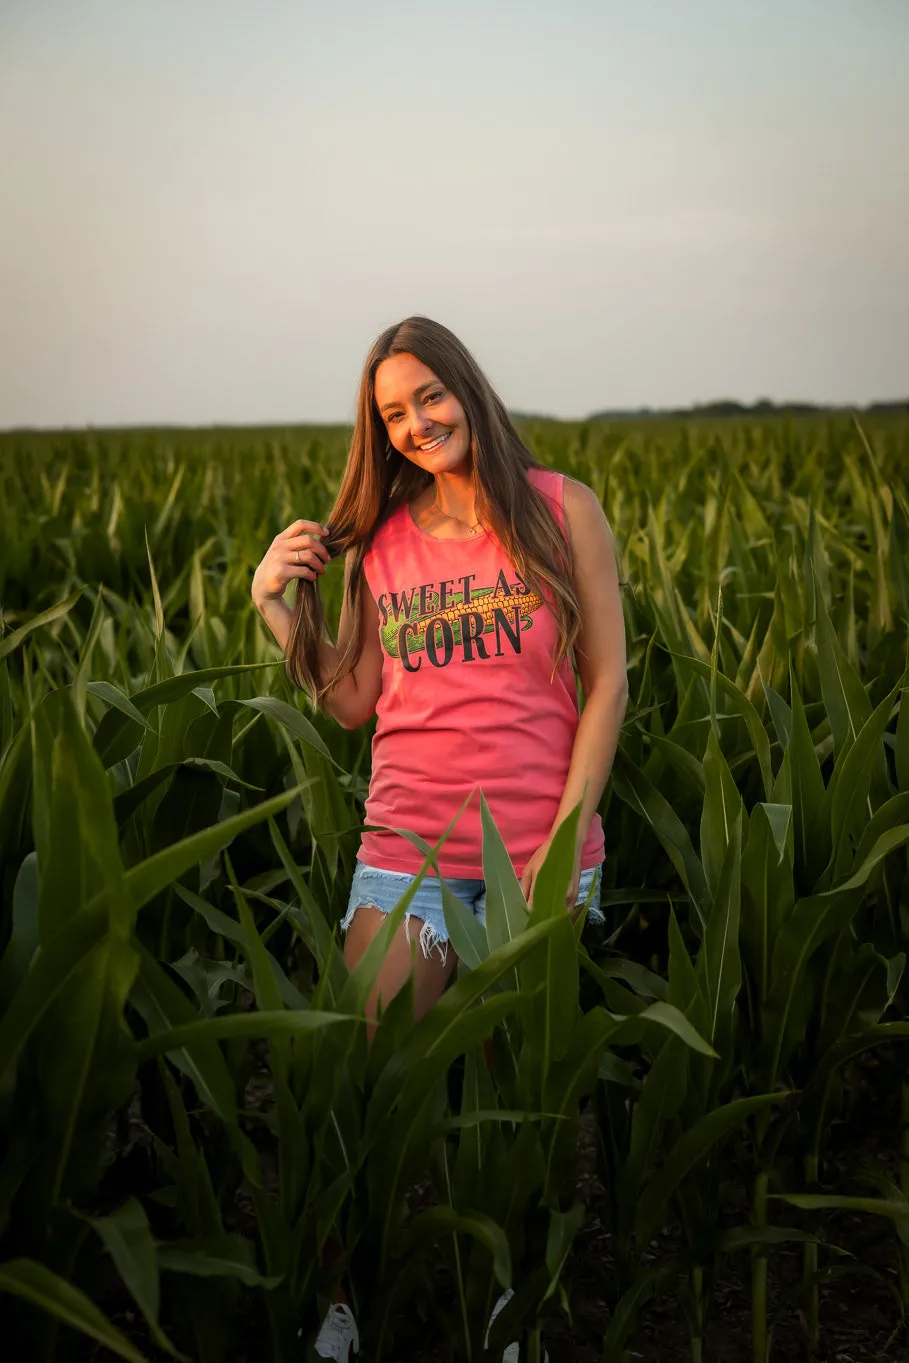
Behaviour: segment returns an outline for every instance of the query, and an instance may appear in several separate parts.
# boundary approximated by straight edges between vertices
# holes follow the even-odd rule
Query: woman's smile
[[[425,453],[433,450],[437,448],[448,439],[451,433],[450,430],[442,433],[429,442],[418,446],[421,451]]]
[[[378,365],[375,376],[375,403],[384,422],[390,444],[402,455],[434,475],[469,474],[471,441],[470,429],[463,406],[431,369],[409,353],[398,353]]]

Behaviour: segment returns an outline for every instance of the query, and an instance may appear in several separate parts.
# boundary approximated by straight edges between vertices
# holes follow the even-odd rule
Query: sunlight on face
[[[384,422],[390,442],[399,453],[430,473],[466,473],[470,466],[470,430],[463,407],[430,369],[412,354],[402,353],[384,360],[376,370],[374,386],[376,406]]]

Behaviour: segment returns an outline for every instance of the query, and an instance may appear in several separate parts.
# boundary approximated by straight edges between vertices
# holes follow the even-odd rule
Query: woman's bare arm
[[[572,545],[574,568],[573,582],[581,610],[580,630],[573,649],[585,700],[573,746],[569,769],[556,817],[546,841],[525,866],[522,877],[524,892],[530,898],[536,874],[548,851],[557,828],[579,803],[581,808],[577,832],[574,873],[568,900],[572,905],[577,892],[582,848],[613,764],[628,697],[625,631],[613,535],[597,497],[588,487],[565,478],[565,514]]]
[[[316,580],[325,570],[331,558],[318,537],[325,531],[317,523],[299,520],[295,522],[275,538],[255,573],[251,593],[254,604],[282,650],[286,654],[293,622],[293,611],[283,598],[291,580],[302,578]],[[382,657],[376,625],[379,612],[364,577],[361,581],[359,600],[362,622],[364,646],[356,667],[324,698],[324,707],[343,727],[351,729],[367,722],[374,714],[381,690]],[[353,624],[344,595],[337,646],[326,640],[320,645],[319,670],[323,678],[335,670],[349,640]]]

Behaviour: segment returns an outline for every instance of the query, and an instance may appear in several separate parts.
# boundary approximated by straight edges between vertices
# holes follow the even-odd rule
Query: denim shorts
[[[347,911],[341,923],[341,929],[346,932],[358,907],[375,907],[386,913],[390,913],[416,877],[412,875],[372,867],[358,861],[352,882]],[[418,940],[426,958],[436,948],[443,963],[447,957],[448,934],[438,879],[427,875],[418,888],[405,915],[405,930],[408,934],[410,920],[415,917],[423,921]],[[486,887],[484,880],[446,877],[445,883],[454,895],[485,925]],[[600,905],[600,894],[602,862],[595,867],[581,871],[577,903],[578,907],[586,902],[589,894],[588,920],[601,923],[605,920]]]

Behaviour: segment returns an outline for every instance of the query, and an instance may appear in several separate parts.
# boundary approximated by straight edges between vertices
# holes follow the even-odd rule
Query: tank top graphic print
[[[563,792],[579,718],[573,669],[566,658],[552,674],[558,627],[546,601],[528,589],[492,533],[451,540],[437,539],[418,527],[405,504],[380,528],[364,561],[365,577],[379,609],[377,622],[383,657],[382,692],[378,703],[366,824],[412,831],[434,845],[469,795],[470,799],[438,857],[443,876],[483,878],[479,790],[483,793],[518,874],[550,833]],[[369,866],[414,874],[424,859],[409,841],[393,831],[364,832],[358,857]],[[527,478],[549,499],[560,524],[564,525],[563,474],[530,468]],[[600,816],[594,816],[582,850],[582,870],[602,861],[604,845]]]

